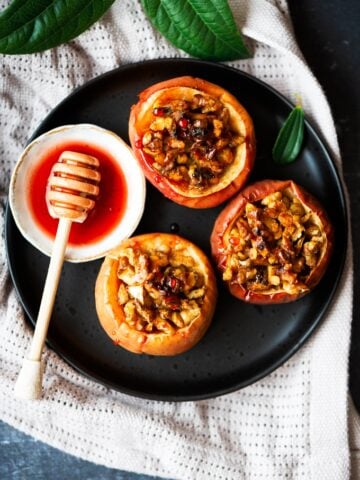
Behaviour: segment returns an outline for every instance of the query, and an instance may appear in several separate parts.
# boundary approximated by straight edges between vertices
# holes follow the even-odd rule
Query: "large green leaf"
[[[0,13],[0,53],[13,54],[33,53],[51,48],[75,38],[101,17],[115,0],[13,0],[9,6]]]
[[[193,56],[204,59],[219,61],[233,60],[240,58],[246,58],[250,56],[240,33],[237,28],[230,8],[226,0],[141,0],[145,12],[154,25],[171,43]]]

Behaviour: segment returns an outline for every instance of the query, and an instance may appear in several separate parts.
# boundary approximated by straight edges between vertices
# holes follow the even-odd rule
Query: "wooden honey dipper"
[[[22,367],[15,386],[15,395],[20,398],[29,399],[37,399],[41,397],[42,383],[42,373],[41,356],[54,304],[67,244],[71,228],[72,222],[81,223],[85,221],[89,212],[95,207],[95,200],[99,193],[99,184],[101,176],[98,170],[99,162],[97,158],[84,154],[68,151],[64,151],[52,168],[48,181],[46,193],[46,202],[49,213],[54,219],[58,217],[59,221],[38,315],[29,354],[24,360]]]

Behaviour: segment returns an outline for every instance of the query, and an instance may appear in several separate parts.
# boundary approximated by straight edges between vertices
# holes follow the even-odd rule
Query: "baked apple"
[[[140,93],[138,103],[132,107],[129,122],[129,138],[135,154],[148,180],[168,198],[179,204],[194,208],[207,208],[216,206],[233,196],[245,183],[253,167],[255,152],[255,140],[253,124],[248,113],[235,97],[221,87],[201,79],[185,76],[157,83]]]
[[[135,353],[143,353],[166,356],[179,354],[193,347],[204,335],[211,322],[216,304],[217,292],[215,276],[209,261],[203,252],[189,241],[176,235],[159,233],[151,233],[133,237],[122,242],[120,246],[107,255],[102,265],[96,282],[95,295],[97,313],[102,327],[115,343]]]
[[[310,194],[292,181],[263,180],[247,187],[229,203],[216,220],[211,237],[212,254],[231,293],[235,296],[248,302],[261,304],[289,302],[298,299],[312,290],[320,280],[326,270],[333,247],[333,229],[323,208]]]

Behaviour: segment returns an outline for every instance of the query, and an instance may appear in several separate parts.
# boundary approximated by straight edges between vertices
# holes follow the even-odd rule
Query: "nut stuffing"
[[[318,282],[322,276],[328,263],[332,249],[333,230],[324,211],[317,201],[294,182],[286,181],[265,180],[248,187],[224,209],[216,221],[211,240],[213,254],[222,273],[222,277],[234,295],[247,301],[255,303],[279,303],[294,300],[309,292]]]
[[[135,154],[148,180],[166,197],[179,204],[192,208],[210,208],[218,205],[234,195],[245,183],[254,165],[256,145],[253,122],[249,114],[235,96],[220,86],[195,77],[184,76],[163,81],[150,86],[139,94],[139,100],[131,109],[129,121],[129,139]],[[241,93],[237,87],[233,86],[235,93]]]
[[[215,275],[209,261],[205,255],[196,245],[177,235],[161,233],[148,233],[125,240],[105,258],[98,276],[95,290],[96,308],[101,325],[115,344],[135,353],[145,353],[153,355],[175,355],[190,349],[202,338],[210,324],[214,313],[217,297],[217,289]]]
[[[223,273],[223,279],[227,281],[235,281],[244,285],[246,289],[254,291],[265,291],[281,289],[292,294],[307,291],[306,281],[312,269],[316,267],[326,243],[326,238],[322,232],[316,215],[304,207],[299,199],[293,196],[289,189],[272,193],[261,200],[253,203],[248,202],[242,215],[236,219],[229,233],[229,243],[226,267]]]
[[[193,258],[180,250],[164,252],[160,250],[148,252],[139,249],[127,248],[119,259],[117,275],[120,281],[118,292],[118,302],[124,308],[126,322],[137,330],[152,333],[164,332],[171,333],[175,330],[187,326],[199,315],[206,290],[204,276],[197,267]]]
[[[143,134],[141,142],[144,152],[152,158],[152,166],[162,175],[174,182],[184,182],[193,188],[201,190],[218,183],[224,172],[234,161],[236,148],[244,141],[244,137],[231,128],[229,110],[221,101],[208,95],[198,93],[190,100],[170,100],[165,103],[155,104],[152,110],[152,120],[147,131]]]

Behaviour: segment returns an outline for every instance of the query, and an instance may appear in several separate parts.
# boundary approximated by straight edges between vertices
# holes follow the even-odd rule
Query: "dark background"
[[[360,216],[360,71],[360,0],[329,0],[325,1],[303,0],[288,0],[297,39],[301,49],[310,67],[324,89],[330,104],[334,117],[342,155],[345,181],[350,194],[352,221],[351,219],[354,250],[354,267],[355,275],[354,292],[359,292],[360,276],[359,250],[360,236],[359,220]],[[0,479],[61,480],[66,478],[93,480],[150,480],[156,478],[123,472],[92,464],[66,454],[35,440],[0,422]],[[359,307],[355,294],[350,361],[350,371],[349,386],[356,407],[360,412],[360,328]]]
[[[358,412],[360,411],[360,305],[357,301],[357,294],[360,284],[360,227],[360,95],[360,0],[340,0],[320,1],[304,0],[300,1],[289,0],[289,5],[298,43],[310,67],[322,86],[330,104],[335,122],[343,163],[344,178],[350,195],[352,233],[354,261],[354,298],[352,331],[350,355],[350,372],[349,385],[351,394]]]

